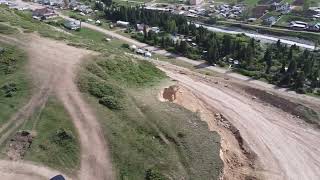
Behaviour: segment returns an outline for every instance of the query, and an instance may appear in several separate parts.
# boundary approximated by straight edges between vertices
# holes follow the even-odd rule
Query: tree
[[[188,49],[188,45],[186,41],[181,41],[179,47],[179,51],[183,54],[185,54],[186,53]]]
[[[292,74],[296,73],[297,69],[296,61],[295,60],[291,60],[291,61],[288,68],[287,73],[287,74],[294,75]]]
[[[112,0],[102,0],[103,3],[108,7],[110,7],[112,4]]]
[[[223,54],[221,55],[225,56],[229,54],[230,54],[231,48],[231,36],[227,34],[226,33],[223,37],[222,44],[223,48],[222,52],[223,50]]]
[[[305,76],[304,72],[299,72],[298,74],[297,72],[297,77],[295,79],[295,87],[296,89],[301,88],[303,88],[305,81]]]
[[[266,64],[266,74],[269,74],[270,73],[271,65],[272,67],[272,62],[271,51],[269,47],[265,52],[264,57],[265,58],[263,58]]]
[[[304,0],[303,5],[303,11],[306,12],[309,10],[310,5],[310,1],[308,0]]]

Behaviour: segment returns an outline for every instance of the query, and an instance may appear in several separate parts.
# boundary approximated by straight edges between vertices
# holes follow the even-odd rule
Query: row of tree
[[[191,22],[184,16],[172,14],[173,13],[149,10],[142,7],[116,6],[112,5],[105,8],[105,14],[108,19],[115,21],[120,20],[130,22],[134,28],[137,23],[160,27],[164,33],[157,33],[150,31],[147,32],[145,27],[143,35],[135,36],[140,40],[195,59],[200,57],[205,59],[211,64],[216,63],[222,65],[231,64],[236,64],[236,69],[245,74],[259,78],[264,78],[273,83],[283,86],[294,88],[302,92],[307,89],[311,91],[316,88],[320,88],[320,67],[319,52],[315,51],[301,50],[295,45],[288,47],[278,42],[274,44],[269,44],[262,47],[260,42],[241,34],[237,35],[219,34],[212,32],[201,26],[198,26]],[[179,41],[176,37],[182,37]],[[186,40],[191,39],[192,43]]]

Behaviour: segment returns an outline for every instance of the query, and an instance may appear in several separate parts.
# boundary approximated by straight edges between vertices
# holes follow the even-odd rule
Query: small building
[[[123,21],[119,21],[121,20],[117,21],[116,23],[118,26],[127,27],[129,26],[129,22]]]
[[[316,14],[311,17],[315,18],[320,18],[320,14]]]
[[[204,1],[202,0],[189,0],[189,4],[192,5],[198,5],[202,3]]]
[[[263,19],[263,24],[266,25],[272,26],[273,25],[277,22],[277,17],[271,16]]]
[[[309,30],[314,31],[316,31],[320,32],[320,23],[316,23],[316,24],[309,26]]]
[[[289,3],[285,3],[279,2],[281,3],[274,2],[271,7],[276,11],[283,13],[289,13],[291,9],[290,6],[290,4]]]
[[[43,8],[39,9],[35,9],[32,13],[32,15],[33,17],[37,17],[41,19],[46,19],[51,18],[57,16],[57,15],[54,11],[54,10],[47,8]]]
[[[9,1],[5,0],[0,0],[0,6],[1,4],[8,5],[9,5]]]
[[[145,31],[144,30],[145,27],[147,32],[150,30],[148,25],[142,24],[136,24],[136,27],[137,31],[141,32]]]
[[[64,26],[68,29],[73,30],[77,30],[81,28],[81,22],[76,20],[75,21],[67,20],[64,22]]]
[[[159,33],[160,32],[160,28],[158,27],[151,27],[150,30],[156,33]]]
[[[308,23],[300,21],[294,21],[290,22],[290,28],[300,30],[307,29],[308,27]]]
[[[292,24],[291,23],[290,28],[300,30],[306,29],[308,27],[306,25],[300,24]]]

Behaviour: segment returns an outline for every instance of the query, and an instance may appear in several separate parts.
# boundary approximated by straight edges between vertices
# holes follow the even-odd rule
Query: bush
[[[121,97],[123,94],[122,89],[116,87],[110,84],[104,82],[100,82],[93,79],[88,82],[88,88],[89,86],[88,92],[92,95],[98,98],[101,98],[107,96]]]
[[[120,46],[127,49],[129,49],[130,46],[128,46],[130,45],[125,43]]]
[[[148,169],[146,172],[145,180],[166,180],[167,178],[159,172],[156,170],[152,169]]]
[[[0,88],[3,90],[5,98],[6,97],[12,97],[15,93],[17,90],[16,84],[14,83],[8,83],[4,85]]]
[[[99,101],[99,103],[109,108],[109,109],[118,110],[122,109],[122,106],[120,102],[115,98],[111,96],[106,96],[102,97]]]
[[[52,137],[52,141],[57,144],[61,145],[65,144],[70,141],[73,141],[75,139],[74,136],[71,131],[61,128],[56,131],[56,132]]]

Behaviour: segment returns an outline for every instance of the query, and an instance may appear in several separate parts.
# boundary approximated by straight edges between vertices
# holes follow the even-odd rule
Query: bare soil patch
[[[159,97],[159,101],[167,101],[175,103],[180,105],[191,111],[199,113],[200,116],[203,121],[207,122],[210,131],[215,131],[219,133],[221,137],[221,149],[220,156],[224,163],[224,167],[223,172],[221,175],[221,179],[235,179],[244,180],[248,178],[256,178],[254,174],[254,164],[255,156],[253,152],[245,145],[243,140],[238,129],[231,124],[223,115],[219,113],[214,109],[208,109],[206,105],[200,100],[199,100],[197,96],[180,84],[176,84],[165,88],[160,92]]]
[[[30,132],[26,131],[20,131],[15,134],[13,138],[11,138],[8,144],[8,150],[7,154],[10,159],[13,160],[18,160],[23,159],[24,156],[26,152],[30,147],[32,142],[33,137]]]
[[[257,156],[257,161],[254,163],[255,167],[255,173],[259,178],[274,179],[317,179],[320,175],[319,156],[316,155],[320,153],[318,146],[320,142],[320,134],[319,130],[307,123],[299,117],[263,101],[244,91],[233,82],[236,80],[225,80],[218,78],[205,76],[171,64],[154,61],[160,69],[167,73],[168,76],[177,81],[195,95],[199,101],[204,103],[205,107],[211,111],[222,114],[225,118],[239,130],[242,137],[248,146]],[[293,103],[302,103],[317,108],[319,105],[316,99],[312,104],[311,98],[307,98],[303,99],[301,96],[292,94],[284,95],[286,93],[278,92],[281,97],[291,98]],[[245,86],[245,82],[240,83]],[[221,134],[222,138],[225,136]]]

